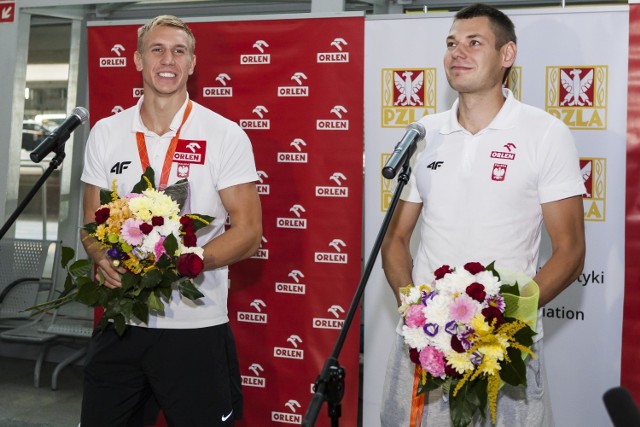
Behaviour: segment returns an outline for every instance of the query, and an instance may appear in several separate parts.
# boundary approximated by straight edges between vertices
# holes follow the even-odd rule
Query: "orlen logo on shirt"
[[[180,163],[204,164],[206,153],[206,140],[187,140],[179,139],[176,148],[173,158],[174,161]]]
[[[126,50],[123,45],[119,44],[115,44],[110,50],[115,53],[116,56],[106,57],[99,57],[99,67],[126,67],[127,62],[127,58],[121,54]]]

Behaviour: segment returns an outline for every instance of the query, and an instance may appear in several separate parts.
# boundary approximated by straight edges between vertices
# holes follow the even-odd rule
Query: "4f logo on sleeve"
[[[392,128],[397,127],[404,127],[424,116],[436,112],[436,68],[416,69],[391,69],[383,68],[382,73],[382,127]]]
[[[601,130],[607,128],[608,66],[603,65],[599,66],[546,66],[546,88],[545,107],[546,111],[560,119],[571,129],[592,130]]]
[[[179,139],[176,148],[173,158],[174,161],[183,164],[204,164],[206,153],[206,140],[187,140]]]
[[[112,167],[110,171],[112,173],[113,173],[117,175],[122,174],[123,171],[126,170],[131,163],[131,161],[124,161],[120,162],[116,162]]]

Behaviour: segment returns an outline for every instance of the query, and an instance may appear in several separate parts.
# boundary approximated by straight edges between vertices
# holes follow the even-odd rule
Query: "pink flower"
[[[445,373],[445,369],[444,354],[435,348],[430,346],[426,346],[420,353],[419,358],[422,368],[426,370],[430,374],[435,377],[442,377]]]
[[[154,247],[154,252],[156,260],[159,260],[162,255],[162,254],[166,254],[166,251],[163,245],[165,238],[166,237],[160,237],[160,239],[156,243]]]
[[[407,310],[405,318],[405,324],[410,327],[415,328],[424,326],[426,319],[422,311],[423,306],[420,304],[416,305],[411,305]]]
[[[449,314],[452,319],[458,322],[465,323],[469,323],[475,314],[476,312],[476,307],[473,302],[472,298],[465,294],[460,294],[454,301],[451,305],[449,310]]]
[[[144,235],[140,229],[140,225],[142,221],[138,219],[128,218],[123,224],[121,233],[123,240],[127,243],[132,246],[139,246],[142,242]]]

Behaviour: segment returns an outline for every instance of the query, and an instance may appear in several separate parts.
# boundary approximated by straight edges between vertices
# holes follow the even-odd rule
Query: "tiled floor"
[[[36,389],[33,384],[33,376],[34,360],[0,357],[0,426],[5,427],[76,427],[79,422],[81,399],[82,375],[82,366],[70,366],[65,368],[58,377],[58,388],[55,392],[50,389],[50,380],[54,367],[53,363],[45,363],[42,368],[41,387]]]

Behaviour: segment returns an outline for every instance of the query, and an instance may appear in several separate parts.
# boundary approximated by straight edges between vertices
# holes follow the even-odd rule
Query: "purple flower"
[[[483,359],[483,355],[481,353],[477,352],[473,352],[471,356],[470,361],[476,366],[477,366],[481,364]]]
[[[455,335],[457,332],[458,331],[458,327],[457,322],[452,320],[453,321],[448,322],[445,327],[445,331],[451,335]]]
[[[433,337],[438,334],[439,330],[439,325],[435,323],[428,323],[424,325],[423,329],[426,334],[431,337]]]
[[[117,247],[112,247],[107,251],[107,255],[112,259],[123,260],[126,256],[126,254]]]

